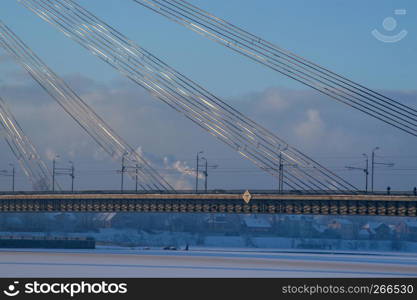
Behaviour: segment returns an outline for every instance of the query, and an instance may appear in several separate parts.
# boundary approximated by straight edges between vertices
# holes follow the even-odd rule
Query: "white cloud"
[[[321,139],[324,134],[325,129],[325,125],[323,121],[320,116],[320,111],[313,109],[309,109],[305,112],[307,119],[299,124],[295,128],[295,133],[301,138],[311,142],[316,140]]]
[[[56,151],[52,150],[54,149],[48,148],[45,151],[45,155],[47,159],[51,161],[55,158],[56,158],[57,154]]]
[[[258,100],[259,105],[258,106],[259,110],[263,111],[274,112],[282,112],[286,110],[290,107],[292,103],[287,99],[285,97],[278,89],[274,88],[268,88],[262,93],[260,98]]]
[[[251,163],[246,161],[228,147],[176,112],[163,103],[151,97],[140,88],[128,81],[122,81],[99,84],[92,80],[79,75],[71,75],[69,81],[74,90],[125,140],[147,158],[158,169],[170,169],[164,175],[171,184],[178,188],[192,188],[195,176],[194,166],[196,153],[202,149],[211,163],[218,163],[214,158],[229,158],[220,162],[220,171],[230,165],[234,168],[255,168]],[[411,137],[387,126],[339,103],[325,98],[314,91],[271,88],[226,101],[310,157],[323,156],[327,154],[343,156],[360,155],[378,144],[386,153],[407,154],[414,154],[417,149],[417,145],[410,143]],[[71,157],[79,169],[89,169],[88,161],[97,161],[94,167],[113,169],[119,168],[119,163],[111,164],[110,159],[98,146],[51,98],[32,82],[25,81],[23,85],[2,85],[2,95],[10,104],[24,130],[47,159],[52,159],[55,154]],[[275,182],[267,175],[254,177],[253,173],[236,172],[228,173],[216,172],[209,180],[211,187],[248,187],[270,188],[265,182]],[[413,105],[417,100],[417,92],[394,92],[387,94],[401,102]],[[10,151],[3,142],[0,146],[0,151]],[[0,165],[7,165],[8,162],[0,158]],[[109,174],[108,184],[116,181]],[[86,177],[86,186],[91,179]]]

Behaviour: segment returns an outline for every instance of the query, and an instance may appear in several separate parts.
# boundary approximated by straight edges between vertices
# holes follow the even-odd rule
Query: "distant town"
[[[147,247],[182,249],[194,247],[225,247],[240,248],[246,247],[272,249],[292,249],[370,251],[396,251],[413,252],[417,251],[417,220],[410,218],[382,217],[365,217],[282,215],[243,215],[215,214],[136,214],[132,213],[102,214],[83,213],[27,214],[0,214],[0,238],[13,236],[20,237],[28,236],[51,237],[94,238],[98,246]]]

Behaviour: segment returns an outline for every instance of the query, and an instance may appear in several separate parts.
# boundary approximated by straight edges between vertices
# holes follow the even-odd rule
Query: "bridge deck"
[[[337,215],[372,215],[416,217],[417,197],[410,195],[370,195],[366,194],[356,195],[331,194],[317,195],[271,194],[252,193],[248,204],[243,199],[243,195],[238,193],[212,194],[158,194],[154,193],[150,194],[85,193],[67,194],[63,193],[51,194],[6,194],[0,195],[0,212],[167,212],[190,213],[254,213],[277,214],[306,214]]]

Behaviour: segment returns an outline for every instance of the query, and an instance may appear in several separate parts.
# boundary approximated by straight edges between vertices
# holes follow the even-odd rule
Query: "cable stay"
[[[168,182],[138,153],[119,136],[91,108],[57,75],[25,44],[3,23],[0,20],[0,47],[4,48],[30,75],[51,97],[55,99],[62,108],[96,141],[99,146],[115,160],[123,159],[125,163],[123,172],[128,173],[133,180],[138,179],[138,184],[141,189],[148,191],[175,191]]]
[[[46,165],[41,158],[36,149],[15,118],[5,101],[0,96],[0,129],[5,133],[4,136],[5,140],[19,164],[24,173],[30,181],[35,191],[47,191],[51,189],[52,183],[52,176]]]
[[[241,54],[288,77],[312,88],[334,99],[394,127],[417,137],[417,110],[346,78],[269,42],[199,8],[183,0],[132,0],[137,3],[226,47]]]
[[[358,191],[355,187],[302,153],[269,131],[242,114],[185,76],[178,72],[107,24],[103,22],[72,0],[20,0],[25,6],[46,21],[55,26],[66,35],[103,60],[146,90],[151,94],[182,114],[236,151],[245,158],[250,160],[263,170],[278,177],[280,163],[287,165],[283,180],[286,185],[293,189],[306,192],[313,191],[328,191],[329,193],[349,191]]]

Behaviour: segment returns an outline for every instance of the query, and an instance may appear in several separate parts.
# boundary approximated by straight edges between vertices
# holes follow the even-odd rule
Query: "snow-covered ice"
[[[203,248],[186,251],[158,250],[152,250],[102,247],[95,250],[50,250],[0,249],[0,277],[150,277],[404,277],[408,276],[417,277],[417,255],[413,254],[377,253],[352,253],[316,252],[262,251],[246,251],[242,249],[215,249]]]

